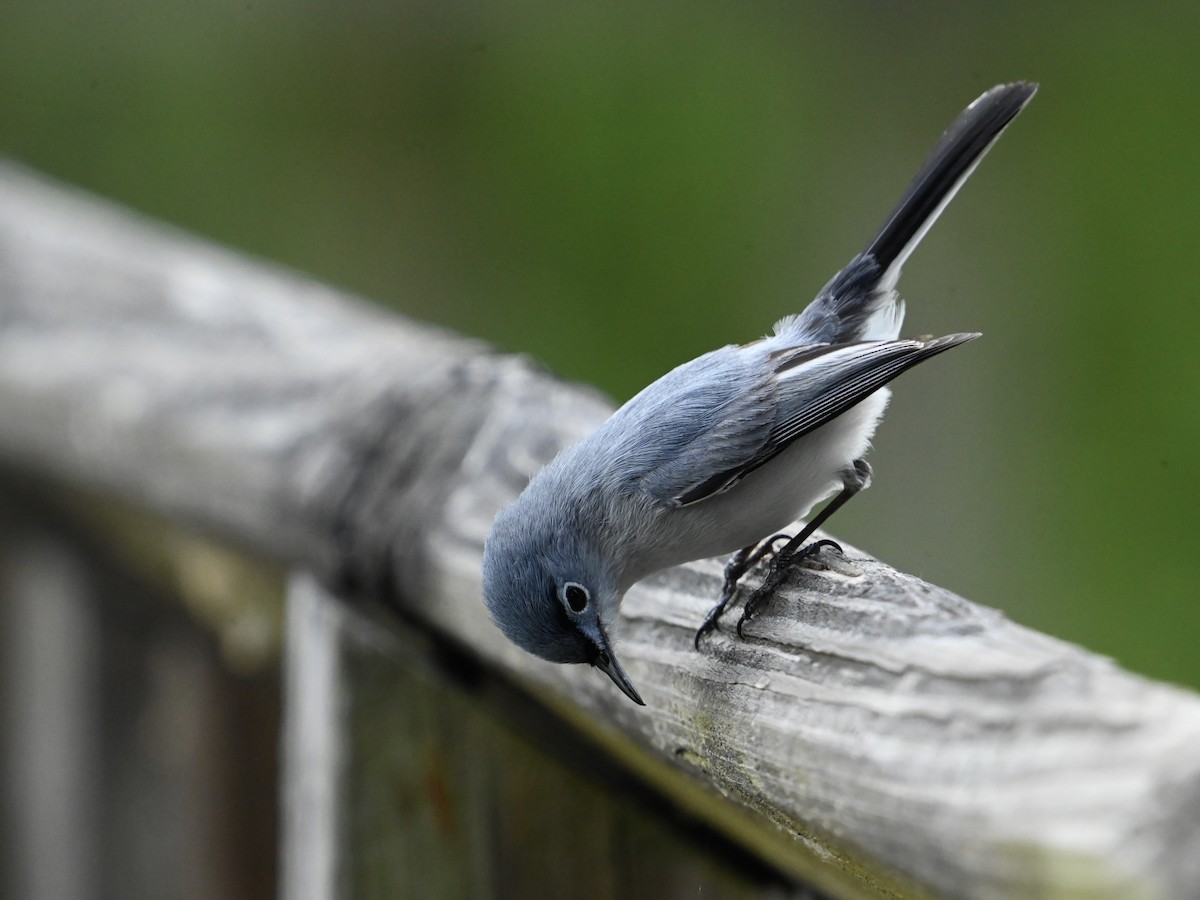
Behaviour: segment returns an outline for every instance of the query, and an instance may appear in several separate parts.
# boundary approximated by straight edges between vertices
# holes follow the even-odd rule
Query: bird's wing
[[[920,362],[979,335],[957,334],[931,340],[901,340],[839,345],[814,345],[782,348],[768,352],[753,347],[724,349],[674,371],[662,380],[682,376],[651,395],[654,404],[643,407],[639,431],[650,427],[657,440],[641,442],[657,449],[641,461],[639,487],[656,500],[672,506],[689,505],[721,493],[776,456],[795,440],[827,423]],[[695,366],[719,354],[724,354],[707,365]]]
[[[624,405],[588,441],[597,442],[596,456],[608,461],[607,477],[668,506],[680,506],[679,496],[716,473],[738,468],[754,456],[769,439],[775,419],[775,392],[770,373],[759,356],[747,352],[747,348],[731,345],[697,357],[661,377]]]

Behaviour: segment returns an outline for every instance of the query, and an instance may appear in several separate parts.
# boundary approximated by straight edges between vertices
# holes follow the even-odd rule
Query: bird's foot
[[[769,599],[786,578],[792,568],[799,566],[813,567],[816,557],[824,547],[829,547],[844,555],[843,549],[836,541],[822,538],[792,553],[780,552],[775,555],[771,567],[762,583],[748,598],[736,626],[738,638],[744,638],[743,627]]]
[[[725,567],[723,587],[718,602],[709,612],[695,634],[694,647],[699,650],[701,638],[716,628],[720,617],[736,595],[740,578],[766,556],[774,552],[775,544],[791,539],[785,534],[777,534],[757,544],[742,549],[731,556]]]

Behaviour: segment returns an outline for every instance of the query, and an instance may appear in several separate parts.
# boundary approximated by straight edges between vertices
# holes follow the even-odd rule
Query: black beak
[[[593,665],[609,676],[612,681],[634,702],[639,705],[646,705],[643,701],[609,647],[607,637],[601,632],[601,639],[597,645],[598,655]]]

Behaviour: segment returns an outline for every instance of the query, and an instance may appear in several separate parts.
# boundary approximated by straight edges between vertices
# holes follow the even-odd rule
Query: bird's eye
[[[583,586],[573,582],[567,582],[564,586],[563,596],[567,604],[572,611],[576,613],[582,613],[586,608],[590,599],[590,594]]]

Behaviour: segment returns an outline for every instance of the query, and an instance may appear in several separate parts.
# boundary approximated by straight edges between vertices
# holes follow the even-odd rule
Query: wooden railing
[[[5,646],[28,646],[43,593],[82,564],[62,562],[82,543],[173,597],[220,642],[222,666],[261,666],[281,644],[284,663],[279,884],[284,897],[553,895],[666,896],[705,885],[742,897],[784,882],[839,896],[1200,897],[1200,697],[1126,673],[1108,660],[1030,630],[847,547],[848,558],[793,577],[741,642],[721,630],[695,652],[691,635],[719,589],[720,561],[699,562],[649,580],[629,593],[619,640],[622,659],[648,704],[637,708],[592,671],[547,665],[511,647],[491,624],[480,600],[479,553],[492,516],[555,451],[593,428],[612,408],[602,396],[555,380],[523,360],[387,313],[300,276],[247,260],[11,167],[0,169],[0,460],[4,467],[6,608]],[[70,792],[104,773],[88,753],[38,756],[77,725],[61,687],[39,695],[9,666],[8,784],[59,778]],[[64,884],[57,896],[89,896],[106,846],[91,835],[115,809],[75,817],[78,873],[55,861],[56,829],[28,824],[73,820],[60,791],[30,789],[7,807],[25,884]],[[74,600],[38,654],[16,654],[26,665],[87,666],[88,633],[69,620],[100,613]],[[48,508],[64,527],[49,544],[18,540]]]

